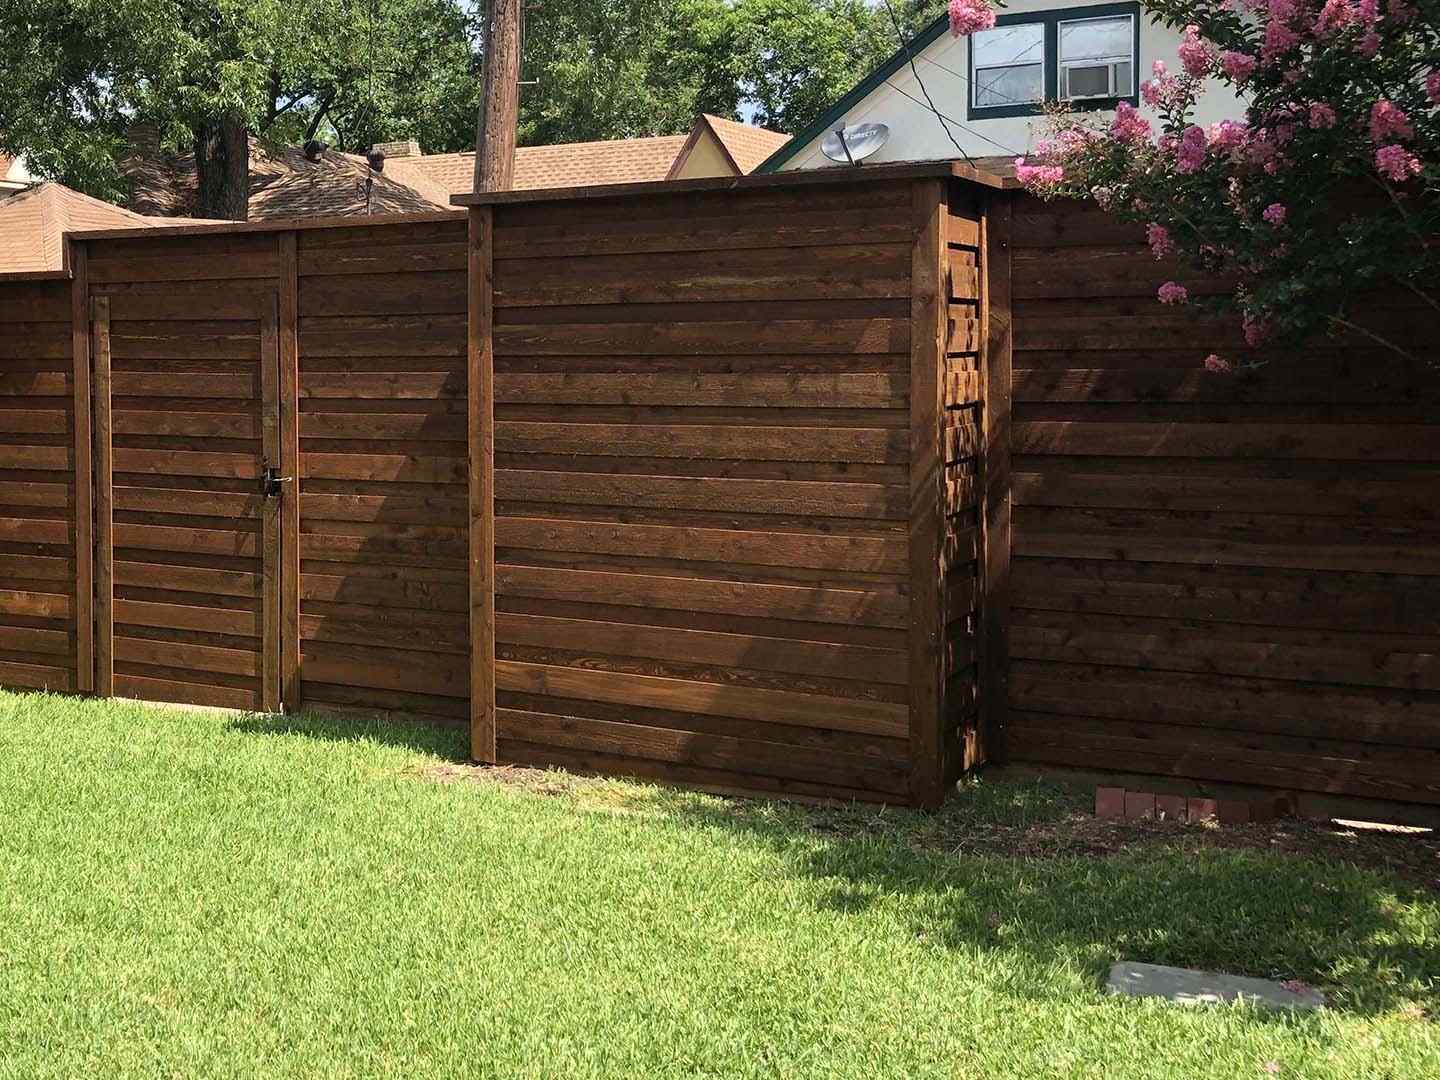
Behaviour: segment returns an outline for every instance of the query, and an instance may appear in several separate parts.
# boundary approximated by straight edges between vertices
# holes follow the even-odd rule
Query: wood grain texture
[[[496,436],[494,418],[494,210],[476,207],[470,211],[469,262],[468,430],[469,449],[469,561],[471,749],[474,760],[493,763],[497,760],[495,705],[495,505],[494,488]]]
[[[89,321],[88,250],[82,242],[69,241],[71,271],[71,329],[74,354],[71,376],[72,401],[71,406],[74,455],[73,490],[75,583],[74,606],[76,641],[75,690],[85,694],[94,690],[95,647],[94,630],[93,435],[91,428],[91,337]]]
[[[94,570],[95,666],[94,689],[97,696],[106,697],[114,695],[114,550],[113,463],[110,300],[105,296],[96,296],[90,305],[93,365],[93,404],[94,528],[95,562]]]
[[[279,466],[283,475],[291,478],[280,499],[280,682],[282,706],[287,713],[297,712],[302,706],[300,666],[300,547],[302,499],[300,457],[300,385],[298,344],[299,282],[298,234],[293,230],[277,234],[279,262],[278,288],[279,380]]]
[[[262,633],[260,674],[262,679],[261,702],[265,712],[279,712],[281,708],[282,659],[281,655],[282,615],[281,507],[283,495],[264,498],[262,505],[262,546],[260,570],[263,584],[262,599]],[[259,314],[260,353],[262,395],[260,401],[261,453],[267,467],[279,468],[281,460],[279,298],[271,295],[261,302]]]
[[[1440,645],[1440,535],[1435,510],[1440,481],[1440,440],[1432,409],[1440,390],[1436,372],[1338,342],[1254,355],[1265,364],[1232,378],[1210,375],[1201,368],[1205,354],[1243,355],[1234,324],[1167,313],[1150,299],[1161,280],[1181,273],[1152,259],[1140,235],[1091,207],[1017,197],[1014,219],[1013,622],[1008,705],[1015,712],[1011,744],[1016,761],[1262,785],[1295,791],[1424,804],[1440,801],[1432,755],[1440,727],[1440,684],[1433,660]],[[1426,354],[1437,348],[1432,320],[1376,304],[1371,315],[1404,332]],[[1221,280],[1179,278],[1199,294],[1223,288]]]

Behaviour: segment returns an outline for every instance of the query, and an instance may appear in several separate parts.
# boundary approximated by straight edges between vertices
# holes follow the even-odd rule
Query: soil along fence
[[[72,280],[0,280],[0,683],[253,709],[370,708],[470,723],[477,759],[628,773],[710,787],[934,805],[951,779],[987,758],[1283,788],[1318,798],[1386,799],[1393,817],[1440,805],[1440,436],[1433,419],[1440,381],[1362,346],[1316,349],[1235,379],[1204,375],[1200,358],[1235,346],[1227,326],[1154,303],[1155,284],[1176,273],[1093,208],[1037,203],[957,167],[928,166],[479,197],[467,213],[88,234],[72,239]],[[1391,328],[1425,325],[1401,310]]]

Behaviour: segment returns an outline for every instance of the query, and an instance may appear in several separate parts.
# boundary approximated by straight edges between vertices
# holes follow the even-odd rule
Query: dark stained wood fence
[[[948,213],[940,180],[684,193],[484,206],[472,223],[490,293],[478,300],[493,322],[476,330],[494,349],[494,732],[482,711],[478,754],[493,744],[495,760],[632,773],[714,787],[934,802],[940,793],[942,664],[941,566],[942,400],[947,325]],[[973,309],[962,314],[959,368],[973,367]],[[962,280],[959,303],[974,303],[974,272]],[[974,379],[948,383],[973,396]],[[972,529],[950,546],[973,545]]]
[[[1152,258],[1137,234],[1095,209],[1022,199],[1014,216],[1014,510],[1009,747],[1012,760],[1274,786],[1293,790],[1429,803],[1440,801],[1440,378],[1360,340],[1317,345],[1298,355],[1266,355],[1267,367],[1237,378],[1208,375],[1199,366],[1207,352],[1236,356],[1242,343],[1233,321],[1158,305],[1154,288],[1169,277],[1187,281],[1196,295],[1217,287]],[[1432,310],[1404,306],[1377,315],[1388,329],[1439,359]]]
[[[1440,806],[1440,379],[1362,346],[1321,346],[1236,379],[1205,375],[1201,358],[1239,345],[1229,325],[1155,303],[1157,282],[1178,274],[1094,208],[1039,203],[932,167],[488,198],[463,214],[98,234],[71,243],[72,280],[0,280],[0,684],[262,709],[367,708],[470,723],[477,759],[625,773],[707,787],[934,805],[956,776],[991,757],[1383,801],[1390,807]],[[1432,352],[1419,312],[1379,313]],[[280,480],[276,499],[260,490],[267,466]]]
[[[77,656],[89,648],[88,638],[82,646],[77,628],[88,627],[88,601],[77,601],[77,583],[89,581],[88,490],[76,492],[76,452],[88,460],[88,422],[76,427],[72,298],[69,280],[27,279],[0,283],[0,685],[55,691],[88,690],[88,662],[77,663]],[[82,408],[88,403],[88,382],[78,395]],[[89,322],[81,315],[82,343]],[[77,519],[86,531],[77,537]],[[84,511],[77,516],[77,500]]]

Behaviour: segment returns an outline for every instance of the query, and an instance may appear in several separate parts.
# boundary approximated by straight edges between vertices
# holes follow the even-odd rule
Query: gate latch
[[[282,491],[282,484],[290,482],[292,478],[279,476],[279,469],[268,465],[264,470],[262,477],[262,492],[265,497],[272,498],[280,497]]]

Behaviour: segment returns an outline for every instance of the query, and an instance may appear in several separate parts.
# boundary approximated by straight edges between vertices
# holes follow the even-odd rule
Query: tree
[[[397,128],[423,123],[434,101],[465,82],[473,65],[460,0],[50,0],[11,0],[0,11],[0,149],[24,153],[37,171],[104,198],[120,198],[123,187],[117,163],[129,125],[142,119],[159,123],[168,142],[195,151],[201,214],[243,218],[248,195],[248,136],[275,132],[289,138],[328,129],[345,148],[362,149]]]
[[[1440,311],[1435,283],[1440,254],[1433,242],[1440,215],[1440,0],[1256,0],[1245,10],[1229,0],[1149,0],[1148,8],[1183,34],[1177,73],[1158,63],[1141,93],[1160,116],[1160,130],[1124,103],[1107,126],[1086,115],[1058,113],[1051,136],[1017,166],[1022,183],[1044,195],[1092,198],[1123,218],[1145,224],[1156,258],[1178,255],[1202,274],[1237,281],[1225,303],[1240,312],[1248,345],[1303,342],[1323,333],[1361,335],[1384,349],[1408,357],[1403,324],[1392,329],[1356,311],[1365,293],[1388,292]],[[1201,128],[1191,119],[1207,78],[1225,81],[1245,95],[1246,115]],[[1172,305],[1191,301],[1184,280],[1164,283],[1158,299]],[[1222,372],[1253,361],[1211,355],[1206,367]],[[978,0],[960,4],[970,13]]]

